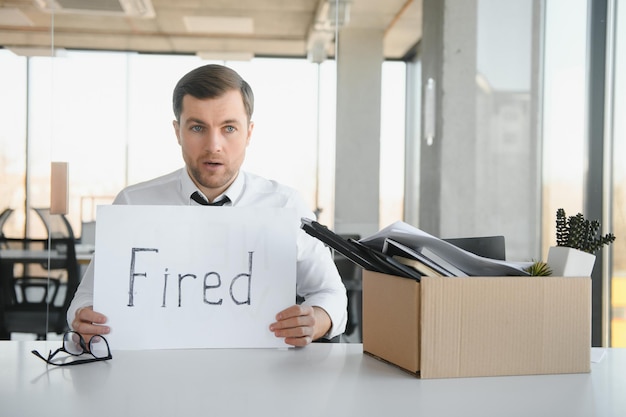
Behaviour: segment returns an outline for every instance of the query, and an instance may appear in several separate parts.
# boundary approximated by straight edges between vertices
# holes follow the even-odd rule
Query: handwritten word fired
[[[229,292],[230,298],[235,305],[251,305],[251,293],[250,291],[252,279],[253,257],[253,252],[248,252],[248,272],[239,274],[232,278],[229,288]],[[153,252],[158,254],[159,250],[155,248],[131,248],[131,255],[128,300],[128,307],[133,307],[135,304],[135,293],[136,277],[148,278],[147,272],[137,272],[141,270],[137,264],[137,254],[144,252]],[[209,299],[209,292],[218,289],[222,286],[222,278],[220,274],[214,271],[204,273],[203,280],[203,303],[211,305],[222,305],[224,298]],[[178,307],[182,307],[182,286],[183,280],[190,279],[197,279],[198,275],[191,273],[178,273]],[[248,278],[242,285],[247,284],[247,297],[242,300],[237,298],[234,293],[235,284],[240,280]],[[168,279],[170,275],[165,267],[163,279],[162,303],[161,307],[166,307],[166,299]]]

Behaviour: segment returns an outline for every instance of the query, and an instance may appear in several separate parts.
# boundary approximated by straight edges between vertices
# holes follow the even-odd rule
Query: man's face
[[[200,190],[211,200],[220,194],[234,181],[245,158],[245,152],[250,140],[253,127],[253,122],[249,123],[240,92],[232,89],[219,98],[205,99],[198,99],[190,95],[184,95],[182,103],[182,111],[180,117],[180,122],[174,121],[173,124],[186,166],[191,177]]]

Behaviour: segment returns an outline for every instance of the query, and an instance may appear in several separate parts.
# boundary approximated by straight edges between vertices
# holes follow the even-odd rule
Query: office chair
[[[66,248],[67,242],[71,241],[75,251],[76,239],[71,225],[64,214],[51,214],[49,208],[32,208],[39,216],[44,224],[51,244],[50,248],[59,252],[63,252],[67,250]]]
[[[73,242],[66,239],[55,239],[54,244],[60,244],[68,249],[50,265],[50,269],[42,273],[40,268],[33,273],[33,268],[28,268],[28,262],[11,262],[0,258],[0,279],[1,283],[0,310],[2,310],[2,322],[0,326],[5,334],[18,333],[35,333],[39,340],[44,340],[49,332],[61,334],[67,330],[66,313],[79,281],[78,268]],[[22,239],[19,243],[31,250],[37,246],[43,248],[48,243],[41,240]],[[13,239],[8,245],[15,243],[20,239]],[[21,269],[22,273],[15,273]]]
[[[344,334],[347,336],[352,336],[357,332],[359,343],[362,336],[362,271],[361,267],[339,253],[335,252],[333,256],[335,264],[346,288],[348,317],[346,327]],[[361,235],[355,234],[340,234],[339,236],[346,240],[349,239],[359,240]]]
[[[506,258],[505,240],[504,236],[485,236],[483,237],[474,237],[456,238],[442,239],[445,241],[476,255],[497,260],[505,260]]]
[[[70,223],[63,214],[51,214],[49,208],[34,208],[33,210],[39,215],[45,226],[49,237],[54,238],[68,238],[75,239],[74,233]]]
[[[48,239],[28,239],[2,238],[2,244],[7,247],[27,251],[45,251],[50,248],[51,253],[55,254],[54,259],[40,259],[13,261],[0,258],[0,279],[1,283],[0,306],[0,332],[5,336],[14,333],[35,333],[38,339],[45,339],[49,332],[61,334],[67,330],[66,313],[79,282],[79,267],[76,256],[74,236],[68,221],[63,215],[51,215],[47,209],[35,209],[44,221],[49,234]]]
[[[3,229],[6,222],[13,212],[15,210],[11,208],[5,208],[0,215],[0,238],[4,237],[4,233]]]

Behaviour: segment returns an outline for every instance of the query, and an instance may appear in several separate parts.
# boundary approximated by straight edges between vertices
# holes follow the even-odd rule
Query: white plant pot
[[[560,246],[553,246],[549,248],[547,263],[552,270],[552,276],[575,277],[584,277],[591,276],[596,257],[595,255],[572,248]]]

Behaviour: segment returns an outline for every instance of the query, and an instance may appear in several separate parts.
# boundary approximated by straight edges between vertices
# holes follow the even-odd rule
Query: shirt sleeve
[[[331,328],[324,337],[330,339],[344,333],[347,321],[347,301],[346,290],[332,257],[330,250],[320,241],[302,231],[298,231],[297,277],[296,290],[298,295],[304,298],[303,304],[322,308],[329,314],[332,323]]]
[[[95,255],[94,255],[85,272],[75,293],[66,315],[67,321],[70,328],[73,329],[72,324],[74,320],[77,310],[81,308],[93,306],[94,275],[94,269]]]
[[[331,328],[323,338],[330,339],[344,333],[347,322],[347,300],[346,289],[336,266],[330,249],[322,242],[316,238],[311,236],[301,229],[300,224],[301,218],[304,217],[316,220],[314,213],[309,209],[306,203],[299,194],[295,192],[287,205],[295,207],[298,214],[297,259],[296,294],[304,299],[303,304],[323,308],[331,319]]]

